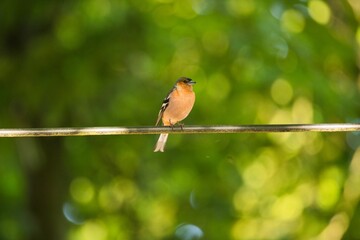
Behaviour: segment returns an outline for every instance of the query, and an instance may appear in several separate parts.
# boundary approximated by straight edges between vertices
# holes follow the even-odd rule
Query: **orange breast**
[[[166,127],[167,126],[174,124],[186,118],[192,109],[193,106],[195,101],[195,96],[194,92],[190,91],[177,91],[176,89],[170,99],[169,104],[167,108],[164,112],[162,118],[163,123]]]

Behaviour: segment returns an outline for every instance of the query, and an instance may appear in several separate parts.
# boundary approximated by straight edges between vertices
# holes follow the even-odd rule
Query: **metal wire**
[[[243,125],[197,126],[187,126],[182,128],[177,126],[173,128],[169,127],[99,127],[77,128],[27,128],[5,129],[0,129],[0,137],[4,138],[17,137],[48,137],[71,136],[87,136],[110,135],[133,135],[156,134],[164,133],[185,134],[192,134],[237,133],[259,133],[294,132],[345,132],[360,131],[360,124],[349,123],[337,124],[331,123],[333,124],[286,124],[264,125]]]

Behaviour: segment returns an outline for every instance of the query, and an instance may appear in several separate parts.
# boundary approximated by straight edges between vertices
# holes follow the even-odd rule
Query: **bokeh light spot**
[[[284,144],[289,152],[296,153],[304,146],[307,141],[307,137],[306,133],[292,133]]]
[[[63,204],[63,213],[66,219],[70,222],[74,224],[82,224],[83,222],[83,218],[81,217],[79,212],[77,208],[71,204],[67,202]]]
[[[154,65],[154,63],[150,56],[145,53],[141,52],[136,52],[132,54],[131,54],[128,59],[129,64],[129,68],[132,74],[138,78],[147,79],[151,77],[153,73]]]
[[[302,212],[304,207],[302,201],[297,195],[293,194],[289,194],[284,196],[283,196],[278,199],[277,200],[272,207],[272,215],[277,219],[286,221],[293,220],[299,217]]]
[[[284,7],[282,3],[278,2],[276,2],[271,6],[270,11],[271,15],[275,18],[279,20],[281,19],[282,12],[284,11]]]
[[[125,201],[132,200],[135,196],[137,191],[136,187],[132,181],[125,179],[120,178],[116,178],[110,183],[104,186],[100,189],[99,196],[99,205],[105,210],[109,212],[115,211],[116,210],[120,208]]]
[[[346,141],[348,145],[349,146],[353,149],[356,150],[360,145],[360,133],[358,132],[350,132],[346,133]]]
[[[360,171],[360,148],[357,148],[352,158],[349,170],[349,175],[346,181],[344,191],[344,200],[347,202],[351,202],[353,201],[357,202],[360,196],[360,187],[359,189],[360,183],[360,175],[358,174]]]
[[[254,190],[247,188],[241,188],[234,194],[233,201],[233,202],[235,209],[243,214],[247,215],[252,213],[258,206],[259,201],[259,197]]]
[[[289,82],[285,80],[280,78],[281,79],[278,79],[272,84],[271,89],[271,95],[273,99],[277,104],[284,105],[288,104],[291,100],[293,96],[293,89]]]
[[[161,27],[167,28],[173,26],[175,23],[175,18],[173,17],[174,13],[174,9],[172,5],[159,5],[153,10],[152,15],[155,20],[156,23]]]
[[[202,15],[206,14],[207,13],[212,9],[214,5],[214,1],[208,0],[194,0],[192,1],[193,9],[197,14]]]
[[[108,234],[106,225],[103,222],[99,221],[92,221],[94,220],[86,222],[84,225],[83,224],[77,233],[75,235],[73,239],[76,240],[80,240],[84,239],[91,240],[103,240],[107,239],[107,236]]]
[[[273,115],[270,121],[271,124],[278,124],[291,123],[292,121],[292,119],[290,111],[283,109],[278,109]],[[277,133],[276,135],[278,135]],[[286,136],[286,133],[285,134]]]
[[[326,227],[316,239],[322,240],[333,239],[345,239],[344,236],[345,231],[348,229],[349,224],[350,220],[348,214],[345,212],[340,212],[333,216],[329,223]]]
[[[142,208],[144,216],[151,216],[150,218],[146,217],[148,222],[147,223],[147,227],[149,232],[158,239],[162,239],[168,234],[170,234],[173,228],[175,220],[177,210],[177,206],[176,202],[172,199],[165,197],[161,199],[156,199],[144,202],[143,208]]]
[[[298,11],[291,9],[290,10],[286,10],[282,15],[281,19],[281,23],[282,29],[288,32],[297,33],[299,33],[303,31],[305,26],[305,20],[302,14]]]
[[[212,54],[217,55],[222,55],[227,51],[229,44],[229,40],[227,36],[224,32],[218,31],[208,31],[203,35],[202,40],[205,50]]]
[[[89,0],[85,2],[84,1],[82,5],[84,13],[84,17],[86,18],[87,22],[91,23],[92,25],[96,27],[101,26],[101,25],[106,23],[106,20],[109,15],[111,11],[111,7],[112,7],[109,1],[107,0]]]
[[[175,11],[176,15],[182,18],[187,19],[191,19],[197,16],[196,12],[195,12],[191,3],[190,4],[190,0],[184,0],[182,1],[175,1],[174,5],[175,7]]]
[[[325,25],[326,24],[329,22],[331,16],[331,12],[329,6],[324,1],[316,0],[310,0],[308,4],[309,13],[310,15],[317,23]]]
[[[182,240],[192,240],[199,239],[203,236],[203,232],[198,226],[191,224],[183,224],[179,226],[178,226],[175,232],[175,235]]]
[[[360,28],[359,26],[356,32],[356,40],[357,42],[359,46],[360,44]]]
[[[81,203],[87,203],[91,201],[93,199],[95,191],[93,185],[89,179],[81,177],[79,178],[77,178],[72,181],[70,187],[70,193],[73,199],[78,202]]]
[[[287,56],[289,51],[289,47],[286,40],[283,38],[276,36],[277,37],[273,37],[274,42],[273,46],[273,50],[275,54],[278,58],[285,59]]]
[[[259,228],[261,224],[261,223],[258,219],[252,218],[250,219],[246,219],[237,221],[233,226],[231,232],[232,237],[236,240],[251,239],[262,239],[262,238],[258,236],[262,233],[261,232]]]
[[[256,5],[254,1],[252,0],[244,0],[240,1],[236,0],[227,0],[226,2],[227,6],[227,10],[233,15],[238,16],[246,16],[250,15],[255,11],[256,7]]]
[[[168,74],[173,75],[172,79],[178,79],[179,75],[188,76],[194,77],[188,73],[186,68],[190,67],[198,69],[199,63],[201,58],[201,54],[198,47],[195,38],[185,37],[184,38],[180,38],[176,40],[176,51],[170,64],[170,70]],[[174,32],[175,35],[191,34],[188,29],[182,29],[177,32]]]
[[[228,95],[230,91],[231,87],[229,80],[222,74],[220,73],[210,75],[207,88],[208,93],[213,99],[217,100],[221,100],[225,99]]]
[[[299,97],[301,98],[297,98],[293,105],[292,112],[292,116],[293,122],[300,123],[309,124],[313,123],[313,117],[314,113],[313,106],[311,101],[304,97]]]
[[[196,198],[196,194],[194,190],[190,193],[189,200],[189,202],[192,208],[196,209],[197,207],[198,209],[198,202]]]
[[[335,205],[338,200],[340,196],[342,186],[343,174],[340,169],[336,167],[332,167],[328,169],[327,169],[322,173],[320,177],[320,181],[318,186],[317,199],[316,199],[318,204],[322,209],[327,210],[331,209]]]
[[[307,153],[311,155],[315,155],[321,151],[324,145],[323,135],[322,135],[318,133],[310,133],[312,134],[307,134],[306,139],[305,147],[304,149]]]
[[[265,167],[265,166],[258,162],[254,162],[254,163],[249,166],[249,167],[245,169],[243,176],[244,180],[246,185],[250,186],[252,188],[259,188],[263,186],[263,185],[266,181],[268,177],[267,171]]]

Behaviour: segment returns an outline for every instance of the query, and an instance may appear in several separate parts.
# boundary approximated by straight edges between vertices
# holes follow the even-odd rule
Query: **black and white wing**
[[[159,123],[163,115],[164,111],[165,111],[169,104],[170,98],[172,93],[175,89],[177,87],[174,87],[168,94],[163,101],[162,105],[159,112],[157,120],[155,125],[156,127]]]

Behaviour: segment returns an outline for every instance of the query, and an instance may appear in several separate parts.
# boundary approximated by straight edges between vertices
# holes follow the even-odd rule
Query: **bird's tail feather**
[[[166,134],[160,134],[160,136],[157,142],[155,147],[154,152],[159,152],[157,151],[164,152],[165,145],[168,137],[168,136],[167,132]]]

